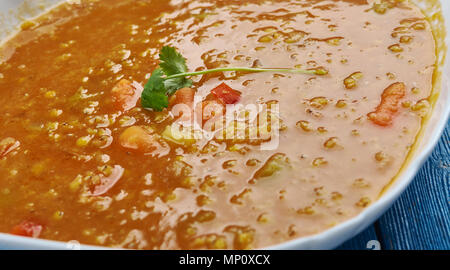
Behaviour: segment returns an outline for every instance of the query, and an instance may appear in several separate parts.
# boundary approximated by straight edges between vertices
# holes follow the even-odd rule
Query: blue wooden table
[[[338,248],[347,250],[352,249],[367,249],[367,243],[371,240],[377,240],[381,245],[381,249],[386,250],[450,250],[450,121],[443,136],[427,162],[424,165],[410,186],[394,205],[377,221],[371,226],[361,233],[348,241]]]

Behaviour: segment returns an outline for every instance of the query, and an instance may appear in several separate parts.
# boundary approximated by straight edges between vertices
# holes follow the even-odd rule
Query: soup
[[[400,170],[420,129],[422,118],[428,111],[435,61],[435,45],[430,27],[418,8],[405,1],[325,0],[244,1],[228,0],[215,1],[101,0],[95,1],[73,1],[57,7],[36,20],[24,22],[19,33],[2,46],[0,56],[0,105],[2,109],[0,127],[0,231],[24,236],[112,247],[140,249],[242,249],[261,248],[321,232],[355,216],[376,200]],[[222,70],[205,74],[168,79],[169,70],[183,70],[183,60],[190,71]],[[168,91],[159,93],[158,85]],[[166,75],[156,76],[163,69]],[[166,82],[157,85],[158,78]]]

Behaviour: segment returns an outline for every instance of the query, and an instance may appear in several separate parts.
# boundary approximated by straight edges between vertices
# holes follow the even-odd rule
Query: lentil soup
[[[75,240],[87,244],[139,249],[239,249],[262,248],[296,238],[319,233],[355,216],[376,200],[402,167],[428,110],[435,62],[435,44],[430,27],[419,9],[404,0],[322,0],[236,1],[83,0],[62,4],[34,21],[23,22],[19,33],[0,48],[0,164],[0,231],[24,236],[65,241]],[[301,73],[284,72],[280,69],[269,72],[224,71],[205,74],[179,80],[184,86],[171,92],[166,105],[147,108],[144,104],[157,104],[156,99],[142,101],[159,64],[164,70],[164,45],[168,55],[180,62],[185,58],[189,70],[196,71],[234,66],[257,68],[287,68],[306,71]],[[188,128],[190,135],[204,132],[211,119],[214,127],[209,133],[220,136],[175,136],[174,122]],[[256,114],[271,120],[264,129],[250,125],[251,107],[266,108]],[[232,121],[223,121],[223,113],[230,111],[230,104],[238,105]],[[177,105],[188,107],[181,114],[176,112]],[[176,48],[182,58],[166,48]]]

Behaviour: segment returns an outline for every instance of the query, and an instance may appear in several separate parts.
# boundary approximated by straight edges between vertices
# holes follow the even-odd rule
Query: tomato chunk
[[[125,79],[122,79],[113,87],[112,92],[112,99],[115,106],[118,110],[122,111],[126,111],[131,109],[135,107],[137,102],[138,101],[143,90],[142,86],[135,82],[130,81]]]
[[[380,104],[378,106],[375,111],[368,114],[369,119],[374,123],[381,126],[387,126],[391,125],[394,117],[399,108],[399,103],[401,99],[405,96],[406,92],[406,88],[404,83],[399,82],[391,85],[385,89],[382,95]]]
[[[225,104],[233,104],[238,103],[241,97],[241,92],[238,91],[233,89],[226,84],[225,83],[221,83],[221,84],[212,90],[211,91],[211,92],[214,96]]]
[[[23,222],[13,227],[11,234],[28,237],[38,238],[43,230],[43,226],[34,222],[30,221],[23,221]]]

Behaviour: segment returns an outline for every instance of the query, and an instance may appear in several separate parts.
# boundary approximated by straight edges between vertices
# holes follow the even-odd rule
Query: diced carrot
[[[193,109],[194,99],[196,91],[191,88],[182,88],[177,91],[170,99],[170,107],[175,116],[179,120],[183,122],[191,122],[193,118]]]
[[[381,126],[388,126],[392,124],[393,118],[395,114],[399,108],[399,103],[401,99],[405,96],[406,92],[406,88],[404,83],[398,82],[391,85],[385,89],[382,95],[380,104],[378,106],[375,111],[368,114],[369,119],[374,123]]]
[[[126,111],[131,109],[135,107],[138,100],[143,90],[142,86],[135,82],[131,82],[125,79],[122,79],[113,87],[112,92],[112,99],[114,104],[118,110],[122,111]]]
[[[238,91],[233,89],[226,84],[225,83],[221,83],[221,84],[212,90],[211,91],[211,92],[216,98],[220,100],[225,104],[233,104],[238,103],[241,97],[241,92]]]
[[[149,130],[143,127],[137,126],[132,126],[123,131],[119,138],[119,142],[122,147],[139,152],[146,154],[157,155],[161,155],[166,153],[170,150],[159,143],[156,135]]]
[[[146,151],[150,151],[155,148],[155,141],[154,136],[151,132],[144,128],[139,126],[132,126],[123,131],[119,139],[120,143],[123,147],[136,150],[140,150],[144,152]]]
[[[43,229],[43,226],[34,222],[30,221],[23,221],[23,222],[13,227],[11,231],[11,234],[22,236],[37,238],[39,237]]]
[[[9,137],[0,141],[0,158],[4,157],[5,156],[9,153],[14,150],[20,146],[20,142],[14,139],[14,138]]]
[[[191,107],[192,107],[193,103],[194,103],[194,99],[196,91],[194,89],[190,88],[183,88],[178,90],[177,90],[170,100],[170,105],[171,107],[177,104],[185,104]]]

